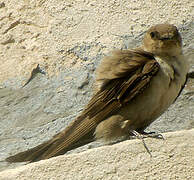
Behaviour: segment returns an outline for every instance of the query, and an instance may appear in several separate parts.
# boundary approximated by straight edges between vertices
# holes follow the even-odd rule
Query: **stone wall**
[[[127,141],[110,146],[106,146],[99,148],[93,149],[77,154],[65,155],[31,164],[14,169],[0,172],[0,180],[43,180],[47,179],[58,180],[102,180],[119,180],[117,179],[126,180],[128,179],[133,180],[182,180],[191,180],[194,176],[194,145],[193,141],[194,135],[194,129],[191,130],[167,133],[163,134],[166,140],[146,139],[145,141],[151,150],[152,156],[151,158],[143,146],[141,141],[137,140],[133,140]]]

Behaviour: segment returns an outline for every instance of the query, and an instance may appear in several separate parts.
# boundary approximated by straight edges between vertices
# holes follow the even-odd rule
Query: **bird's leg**
[[[142,140],[142,142],[147,152],[149,153],[150,157],[152,157],[152,155],[146,144],[144,140],[145,136],[142,134],[141,134],[134,130],[131,130],[130,133],[131,133],[136,137],[141,140]]]
[[[164,139],[162,135],[154,132],[148,133],[145,132],[141,133],[138,132],[134,130],[131,130],[130,133],[131,133],[136,137],[141,140],[142,140],[142,142],[147,152],[149,153],[150,157],[152,157],[152,155],[145,142],[144,139],[145,138],[152,137],[150,138]]]

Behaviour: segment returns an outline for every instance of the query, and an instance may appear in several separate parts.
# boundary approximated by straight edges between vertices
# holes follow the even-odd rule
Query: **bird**
[[[47,159],[64,154],[68,151],[92,141],[97,140],[101,140],[107,142],[121,138],[135,135],[141,137],[145,134],[144,130],[163,113],[167,110],[170,105],[175,101],[184,87],[189,66],[182,50],[182,38],[176,26],[172,24],[157,24],[151,27],[146,31],[142,41],[142,45],[134,49],[118,50],[114,50],[111,55],[104,57],[101,62],[96,71],[95,91],[93,96],[84,109],[66,128],[54,136],[49,140],[33,148],[6,158],[6,161],[11,163],[16,162],[35,162],[41,160]]]

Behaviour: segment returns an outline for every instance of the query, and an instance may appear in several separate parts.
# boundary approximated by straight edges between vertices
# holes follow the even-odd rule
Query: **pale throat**
[[[171,78],[169,79],[172,79],[173,81],[174,77],[174,74],[175,70],[174,72],[175,66],[174,64],[173,66],[173,62],[172,64],[170,58],[168,61],[166,58],[162,58],[158,56],[155,56],[156,61],[160,64],[160,66],[163,70],[165,73],[166,74]]]
[[[169,49],[165,50],[167,51],[158,50],[159,53],[157,53],[153,50],[152,52],[151,48],[147,47],[143,45],[141,48],[145,51],[152,53],[153,53],[155,60],[158,62],[165,73],[166,74],[173,80],[175,77],[175,73],[180,71],[180,67],[182,63],[181,61],[182,61],[183,56],[182,52],[182,48],[177,46],[178,47],[176,47]]]

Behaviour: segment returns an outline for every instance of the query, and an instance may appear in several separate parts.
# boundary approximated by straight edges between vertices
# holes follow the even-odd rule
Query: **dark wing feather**
[[[27,161],[37,161],[43,159],[45,159],[63,154],[69,150],[74,148],[77,143],[81,142],[88,134],[92,135],[92,133],[100,122],[102,121],[112,114],[117,112],[121,107],[128,103],[139,94],[148,86],[151,79],[157,72],[159,68],[159,65],[154,58],[152,54],[146,52],[141,50],[136,50],[132,51],[128,50],[124,50],[122,51],[116,51],[113,56],[105,58],[101,64],[97,76],[97,80],[102,82],[100,89],[93,97],[89,102],[87,106],[80,116],[75,119],[68,127],[48,141],[34,148],[7,158],[6,160],[10,162]],[[88,138],[91,139],[91,136]]]

